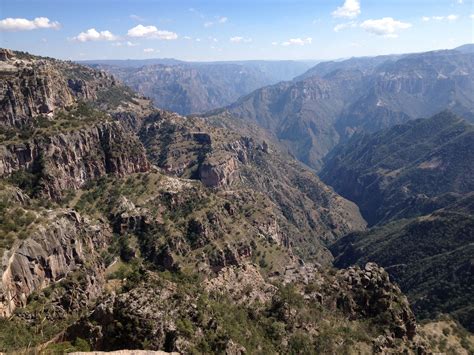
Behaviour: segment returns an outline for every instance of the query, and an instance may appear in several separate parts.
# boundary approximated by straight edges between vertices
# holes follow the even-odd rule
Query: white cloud
[[[247,38],[239,36],[235,36],[230,38],[230,42],[237,43],[247,43],[252,42],[252,40],[251,38]]]
[[[144,54],[145,53],[148,53],[159,52],[159,51],[152,48],[147,48],[143,49]]]
[[[132,14],[129,17],[133,20],[134,20],[138,22],[144,22],[145,20],[144,18],[138,15]]]
[[[278,42],[272,42],[271,44],[274,46],[278,45]]]
[[[220,16],[222,17],[216,17],[216,21],[208,21],[204,23],[204,27],[208,28],[213,26],[217,24],[223,24],[227,22],[228,22],[228,18],[224,16]]]
[[[373,20],[374,19],[367,20],[361,23],[360,27],[369,32],[376,35],[380,35],[391,38],[394,38],[398,36],[397,32],[412,27],[411,23],[407,23],[395,20],[390,17],[387,17],[379,19]]]
[[[474,14],[471,14],[469,17],[472,19],[474,19]]]
[[[128,30],[127,34],[129,37],[140,38],[153,38],[165,40],[174,40],[178,38],[177,34],[173,32],[164,30],[159,30],[154,26],[144,26],[140,24]]]
[[[332,13],[333,17],[354,18],[361,14],[360,5],[360,1],[358,0],[345,0],[343,5],[339,7]]]
[[[311,44],[312,42],[312,38],[310,37],[308,37],[304,39],[299,38],[291,39],[280,44],[284,46],[297,45],[303,46],[307,44]]]
[[[181,38],[184,38],[182,39],[188,40],[192,40],[192,37],[188,36],[185,36]]]
[[[431,20],[438,21],[448,21],[453,22],[451,21],[456,21],[459,17],[458,15],[450,14],[451,15],[443,16],[434,16],[430,17],[424,16],[422,17],[422,21],[427,22]]]
[[[130,42],[131,41],[127,41],[125,42],[118,42],[112,43],[112,46],[117,47],[122,47],[126,46],[129,47],[133,47],[138,45],[138,43]]]
[[[201,42],[201,39],[200,38],[196,38],[196,42]]]
[[[338,24],[334,27],[334,31],[337,32],[339,32],[345,29],[349,28],[353,28],[357,27],[357,23],[355,22],[349,22],[345,23]]]
[[[56,21],[52,21],[45,17],[38,17],[31,20],[20,18],[7,18],[0,20],[0,31],[20,31],[40,29],[58,29],[61,27],[60,23]]]
[[[113,34],[109,31],[107,30],[98,32],[95,28],[91,28],[84,32],[78,33],[80,34],[75,37],[72,39],[80,42],[97,41],[114,41],[118,39],[118,37]]]

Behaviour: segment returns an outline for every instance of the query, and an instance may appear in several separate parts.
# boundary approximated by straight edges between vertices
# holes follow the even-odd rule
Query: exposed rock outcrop
[[[218,273],[217,277],[207,280],[204,287],[209,292],[214,292],[222,294],[229,294],[234,301],[240,304],[249,304],[258,302],[263,304],[269,302],[277,291],[277,287],[265,281],[255,265],[251,264],[244,264],[240,266],[235,266],[225,267]]]
[[[43,193],[54,199],[61,197],[65,189],[78,189],[88,181],[99,178],[109,173],[119,176],[124,176],[131,173],[148,171],[149,165],[144,149],[136,137],[126,132],[118,121],[96,125],[92,127],[46,137],[40,137],[20,144],[0,145],[0,176],[6,176],[16,171],[23,169],[31,171],[37,175],[39,184]]]
[[[20,127],[30,123],[36,116],[45,115],[53,116],[57,110],[71,105],[78,100],[92,100],[97,99],[99,91],[107,88],[114,87],[117,83],[111,75],[98,71],[79,66],[70,62],[58,61],[48,58],[37,58],[25,53],[15,52],[2,49],[0,65],[0,72],[2,83],[0,90],[0,123],[7,126]]]
[[[2,260],[2,269],[0,287],[0,317],[9,317],[17,306],[25,306],[29,295],[67,277],[71,272],[84,268],[87,263],[95,271],[87,275],[89,288],[85,291],[89,300],[101,295],[104,278],[103,274],[104,266],[99,256],[101,250],[105,249],[108,244],[110,233],[104,224],[93,224],[86,218],[74,211],[66,211],[51,214],[45,223],[37,228],[27,239],[17,241],[13,247],[4,253]]]

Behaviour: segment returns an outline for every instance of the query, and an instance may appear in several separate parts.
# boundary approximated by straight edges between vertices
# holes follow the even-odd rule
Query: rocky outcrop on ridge
[[[5,252],[2,257],[2,263],[0,289],[0,317],[9,317],[16,307],[26,306],[29,295],[50,285],[58,282],[74,271],[83,270],[87,264],[91,272],[87,277],[87,289],[82,291],[88,299],[93,299],[101,294],[104,281],[104,267],[99,255],[101,250],[105,249],[111,234],[105,225],[93,223],[72,210],[49,215],[48,220],[27,238],[16,242],[13,247]]]

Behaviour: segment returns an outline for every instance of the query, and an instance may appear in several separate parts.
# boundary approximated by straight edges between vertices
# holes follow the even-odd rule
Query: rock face
[[[106,248],[110,235],[106,226],[91,223],[76,212],[72,211],[52,214],[44,226],[41,226],[25,240],[19,241],[9,250],[3,253],[0,288],[0,317],[9,317],[16,307],[26,306],[29,295],[50,285],[58,282],[72,272],[85,269],[86,263],[92,268],[91,273],[87,275],[87,289],[83,290],[88,299],[94,299],[101,294],[104,281],[104,267],[99,257],[100,251]]]
[[[238,178],[238,165],[234,158],[230,156],[230,158],[219,161],[215,161],[214,159],[208,159],[200,166],[199,171],[199,178],[205,186],[212,187],[222,187],[231,186],[234,181]]]
[[[78,189],[87,182],[109,174],[124,176],[131,173],[147,171],[150,167],[144,149],[134,136],[126,132],[118,122],[112,122],[48,137],[42,137],[19,144],[13,144],[0,147],[0,176],[7,176],[18,170],[29,170],[38,175],[38,182],[43,193],[51,198],[56,199],[61,197],[63,192],[68,189]]]
[[[250,197],[256,194],[264,194],[278,210],[277,215],[282,215],[282,222],[277,226],[266,223],[259,225],[263,235],[272,236],[278,243],[289,246],[296,252],[327,264],[331,258],[323,244],[334,240],[352,230],[360,230],[365,228],[365,224],[354,204],[342,198],[320,181],[314,173],[298,163],[291,157],[281,152],[271,143],[262,137],[268,137],[262,130],[254,126],[247,126],[227,115],[212,116],[205,119],[197,118],[187,118],[163,113],[158,117],[151,117],[143,122],[139,135],[149,154],[150,161],[170,173],[182,178],[198,179],[206,186],[227,194],[242,191]],[[264,231],[269,227],[268,234]]]
[[[263,304],[269,302],[277,291],[277,288],[271,284],[267,283],[260,273],[255,265],[243,263],[242,265],[226,267],[220,270],[217,277],[211,279],[206,281],[204,286],[207,292],[227,293],[236,302],[240,304],[247,304],[259,302]]]
[[[333,276],[328,275],[320,267],[309,264],[305,265],[292,265],[287,267],[281,276],[286,284],[307,284],[305,297],[310,300],[319,303],[323,306],[334,311],[338,310],[342,312],[350,319],[368,318],[379,317],[383,318],[382,324],[387,326],[386,331],[391,333],[389,337],[413,340],[416,334],[416,321],[407,299],[396,285],[391,282],[388,274],[385,270],[374,263],[367,263],[363,268],[358,266],[340,270]]]
[[[225,108],[234,116],[243,120],[255,123],[271,132],[285,148],[300,160],[317,170],[321,167],[323,158],[340,140],[344,141],[357,132],[373,132],[417,118],[431,116],[443,110],[449,109],[469,120],[474,120],[474,102],[471,94],[474,87],[474,54],[452,50],[431,52],[411,55],[355,59],[334,63],[321,63],[304,75],[291,82],[283,82],[272,86],[261,88]]]
[[[36,191],[54,199],[61,198],[65,190],[79,188],[87,182],[101,177],[109,173],[119,176],[148,170],[149,166],[144,149],[136,137],[118,122],[112,120],[111,115],[97,108],[107,108],[112,115],[131,105],[140,106],[128,94],[127,89],[117,84],[114,78],[105,73],[82,67],[72,63],[58,61],[48,58],[40,58],[24,53],[5,50],[0,66],[12,69],[6,72],[0,72],[3,86],[0,95],[0,136],[4,143],[0,147],[0,177],[6,177],[21,170],[29,173],[34,181]],[[137,109],[136,115],[141,115],[141,111]]]
[[[86,100],[96,100],[101,89],[113,87],[116,83],[113,77],[105,73],[86,68],[67,62],[53,60],[49,58],[39,59],[24,53],[0,49],[1,53],[0,70],[0,77],[2,81],[2,87],[0,93],[0,123],[3,125],[19,127],[23,126],[39,115],[54,115],[57,110],[71,105],[79,99]]]

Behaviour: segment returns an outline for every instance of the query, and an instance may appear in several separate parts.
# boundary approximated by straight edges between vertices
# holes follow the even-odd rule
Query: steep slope
[[[278,151],[271,141],[262,139],[266,134],[257,128],[236,122],[234,118],[225,115],[203,118],[185,118],[164,112],[159,117],[155,116],[145,120],[139,134],[149,154],[150,161],[173,175],[184,178],[199,179],[206,186],[224,191],[229,194],[246,191],[251,194],[256,192],[267,196],[273,205],[277,206],[282,222],[278,228],[285,244],[292,246],[296,254],[309,259],[325,263],[329,260],[323,245],[336,239],[351,230],[360,230],[365,228],[365,222],[361,217],[355,205],[339,196],[321,182],[313,173],[290,157]]]
[[[472,264],[474,253],[474,239],[473,194],[460,202],[465,206],[452,205],[428,215],[412,219],[405,219],[389,223],[382,227],[375,228],[365,233],[352,233],[335,243],[330,249],[336,257],[335,266],[346,267],[356,264],[363,265],[369,260],[385,267],[392,277],[407,294],[416,314],[421,318],[434,318],[442,313],[450,313],[471,331],[474,331],[474,324],[472,300],[474,296],[474,272]]]
[[[355,59],[339,62],[321,63],[298,81],[281,83],[260,89],[244,97],[225,109],[240,119],[256,123],[268,130],[301,161],[316,169],[321,167],[322,159],[340,140],[344,141],[357,131],[372,132],[421,117],[428,117],[447,108],[469,120],[473,120],[474,102],[472,94],[474,86],[474,54],[454,51],[439,51],[395,57],[382,57]]]
[[[392,220],[426,214],[445,206],[474,190],[474,183],[471,163],[474,159],[474,126],[450,113],[445,112],[428,119],[419,119],[372,134],[355,135],[350,141],[337,148],[328,156],[320,175],[323,180],[348,199],[357,203],[363,215],[370,225],[379,224]]]
[[[269,62],[265,61],[221,62],[198,63],[186,62],[150,64],[146,61],[134,67],[125,62],[116,62],[112,65],[105,64],[100,61],[96,63],[88,61],[88,65],[105,70],[119,78],[136,91],[152,99],[156,106],[182,114],[186,114],[204,112],[230,104],[239,98],[263,86],[273,84],[282,80],[289,80],[307,69],[312,64],[304,62],[282,61]]]
[[[383,265],[408,296],[418,317],[432,319],[443,313],[449,313],[470,330],[474,329],[472,306],[474,276],[472,267],[474,234],[473,182],[472,167],[474,147],[474,126],[452,114],[445,112],[428,119],[415,120],[372,134],[360,134],[338,147],[329,155],[321,173],[322,180],[334,185],[335,190],[358,204],[366,220],[375,227],[366,232],[352,233],[335,242],[330,248],[335,258],[335,266],[342,267],[356,264],[363,265],[369,261]]]
[[[4,84],[0,97],[0,134],[2,144],[0,148],[0,177],[10,176],[21,187],[30,189],[35,194],[42,194],[56,199],[61,198],[66,190],[79,188],[89,181],[111,173],[122,176],[135,172],[148,170],[149,166],[144,150],[139,140],[111,116],[132,108],[141,115],[151,112],[150,107],[128,89],[116,83],[115,79],[102,72],[94,71],[71,63],[36,57],[23,53],[1,50],[2,59],[0,66],[5,69],[0,75]]]

